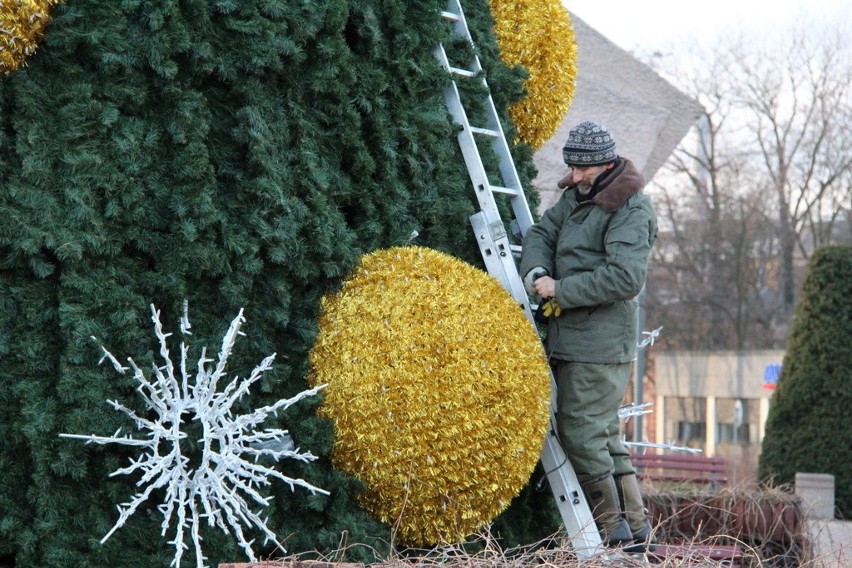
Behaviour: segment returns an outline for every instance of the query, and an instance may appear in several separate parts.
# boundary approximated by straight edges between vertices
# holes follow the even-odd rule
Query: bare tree
[[[758,45],[741,37],[723,42],[709,54],[696,51],[688,65],[663,62],[662,73],[702,104],[707,112],[693,133],[681,144],[667,164],[666,173],[655,178],[654,191],[661,220],[661,236],[649,281],[649,319],[667,327],[666,340],[672,348],[733,349],[782,347],[798,288],[799,271],[816,246],[850,239],[849,213],[852,202],[852,113],[849,106],[852,89],[852,60],[849,36],[838,29],[792,28],[777,38]]]
[[[729,66],[725,58],[717,57],[710,66],[691,66],[678,76],[688,78],[686,90],[703,105],[706,111],[690,140],[679,146],[667,164],[666,174],[657,178],[653,188],[662,227],[649,282],[649,317],[666,327],[665,340],[671,347],[694,349],[739,349],[771,346],[774,307],[767,300],[767,275],[771,274],[774,233],[768,221],[765,203],[756,192],[748,190],[755,184],[746,155],[738,151],[728,131],[734,112],[728,73],[721,72]]]
[[[818,30],[800,26],[760,46],[742,42],[732,47],[731,72],[740,79],[732,84],[735,104],[743,110],[744,129],[754,140],[757,160],[755,165],[763,170],[765,187],[773,194],[781,255],[781,272],[782,306],[787,316],[792,312],[798,289],[797,255],[799,267],[804,265],[815,247],[835,241],[833,227],[839,217],[848,213],[842,205],[849,202],[849,188],[843,181],[852,164],[852,123],[849,118],[852,99],[852,47],[848,30],[822,28]]]

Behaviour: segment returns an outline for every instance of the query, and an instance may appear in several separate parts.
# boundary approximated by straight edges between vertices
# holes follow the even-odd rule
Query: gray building
[[[649,441],[661,444],[676,444],[700,449],[708,456],[723,455],[740,468],[741,479],[753,477],[765,429],[771,398],[784,355],[782,350],[740,352],[732,351],[710,352],[674,351],[654,353],[654,386],[649,389],[648,396],[653,402],[653,412],[648,418],[652,423],[647,430]]]

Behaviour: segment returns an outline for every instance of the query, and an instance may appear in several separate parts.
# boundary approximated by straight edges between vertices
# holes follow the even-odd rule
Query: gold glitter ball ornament
[[[334,421],[335,435],[331,458],[337,468],[362,480],[366,489],[359,497],[366,511],[396,529],[396,539],[413,547],[460,541],[490,523],[523,488],[537,463],[548,425],[550,402],[550,373],[539,337],[519,306],[492,276],[451,256],[424,247],[397,247],[367,254],[337,293],[323,298],[318,337],[310,355],[312,385],[328,384],[318,413]]]
[[[48,23],[50,19],[49,13],[52,6],[58,4],[61,0],[0,0],[0,75],[7,74],[17,69],[24,64],[26,58],[34,53]]]
[[[510,107],[509,114],[518,131],[519,138],[537,150],[541,148],[555,133],[565,118],[574,96],[577,71],[577,45],[570,16],[560,0],[489,0],[495,23],[495,32],[503,61],[510,66],[521,65],[528,71],[528,78],[525,83],[527,96]]]

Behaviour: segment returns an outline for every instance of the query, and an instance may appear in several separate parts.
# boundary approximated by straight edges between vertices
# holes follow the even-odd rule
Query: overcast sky
[[[852,0],[608,0],[562,0],[567,8],[609,39],[626,50],[638,52],[666,51],[670,47],[697,41],[705,45],[726,34],[743,32],[759,34],[778,26],[789,27],[794,21],[804,19],[816,22],[833,19],[848,22],[852,35]]]

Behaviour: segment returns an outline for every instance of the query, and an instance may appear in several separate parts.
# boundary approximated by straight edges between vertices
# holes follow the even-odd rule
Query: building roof
[[[578,50],[578,69],[575,94],[569,112],[556,133],[533,157],[539,174],[532,183],[541,196],[540,213],[555,202],[561,193],[555,183],[568,172],[562,160],[562,147],[571,127],[588,119],[607,126],[615,138],[619,155],[631,159],[649,181],[704,111],[698,102],[679,91],[650,68],[616,45],[575,15],[571,14]],[[568,0],[563,0],[567,10]]]

